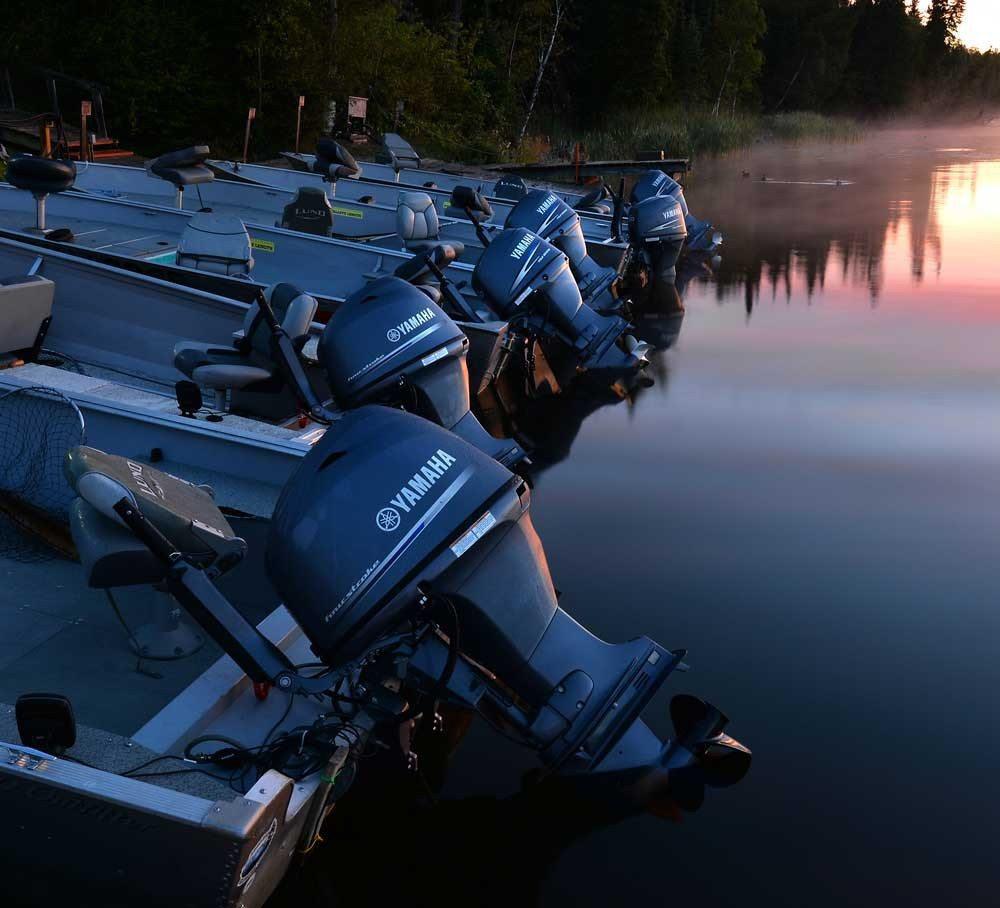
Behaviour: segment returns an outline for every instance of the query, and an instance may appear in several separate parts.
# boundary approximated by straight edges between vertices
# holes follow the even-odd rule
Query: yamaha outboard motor
[[[620,273],[614,268],[601,267],[589,255],[578,213],[555,194],[546,190],[533,190],[525,195],[511,210],[505,222],[505,229],[522,227],[546,240],[566,255],[584,301],[598,312],[615,312],[621,307],[614,289]]]
[[[539,754],[546,772],[577,777],[620,801],[623,816],[665,796],[698,806],[704,784],[737,782],[750,766],[749,750],[721,733],[727,718],[705,702],[683,696],[673,701],[678,737],[664,745],[640,719],[640,712],[684,657],[644,637],[613,646],[591,635],[559,607],[540,540],[529,517],[530,494],[525,483],[460,439],[408,414],[368,407],[352,412],[330,429],[297,469],[275,508],[267,554],[268,573],[286,606],[308,636],[318,657],[331,667],[376,665],[379,657],[402,682],[408,703],[442,699],[478,711]],[[420,631],[436,614],[445,635]],[[372,679],[361,676],[362,689],[371,689]]]
[[[323,137],[317,142],[316,155],[313,164],[313,171],[321,175],[333,185],[341,178],[357,178],[361,173],[361,167],[349,152],[333,139]]]
[[[470,410],[469,374],[466,359],[470,343],[457,324],[445,314],[430,295],[397,277],[385,277],[372,282],[347,298],[329,319],[318,346],[318,355],[337,405],[350,410],[366,403],[382,403],[402,407],[450,430],[505,465],[512,466],[524,458],[524,452],[515,442],[490,436]]]
[[[633,205],[654,197],[669,197],[675,199],[681,206],[687,232],[687,246],[690,251],[712,251],[721,244],[722,238],[710,222],[700,220],[690,213],[682,186],[667,174],[659,170],[649,170],[635,183],[630,194],[630,201]]]
[[[629,242],[634,254],[651,270],[653,280],[673,282],[676,271],[676,265],[687,235],[686,224],[680,204],[672,196],[654,196],[630,206],[628,218]]]
[[[316,724],[287,738],[293,754],[324,757],[347,745],[351,761],[359,759],[371,737],[390,747],[405,747],[398,730],[404,722],[432,721],[439,701],[478,712],[540,757],[544,772],[574,783],[581,795],[596,797],[617,819],[644,810],[664,812],[700,806],[706,786],[731,786],[745,775],[752,759],[748,749],[724,733],[728,718],[712,705],[688,695],[675,695],[670,707],[676,735],[664,744],[643,722],[639,714],[685,656],[643,636],[615,646],[592,636],[559,607],[542,546],[529,517],[530,494],[525,482],[455,435],[411,414],[380,407],[365,407],[342,416],[302,460],[278,500],[271,523],[265,561],[271,581],[327,670],[303,676],[216,588],[212,579],[239,563],[247,549],[205,491],[142,464],[83,447],[71,452],[65,472],[78,497],[72,508],[71,528],[90,584],[103,587],[159,582],[192,614],[255,683],[293,694],[329,697],[331,709]],[[337,733],[347,720],[355,729],[345,745]],[[276,748],[273,757],[283,767],[284,748]]]
[[[523,228],[505,229],[485,250],[473,273],[472,285],[499,316],[541,344],[550,363],[559,364],[571,371],[587,372],[600,379],[617,378],[636,371],[644,366],[647,347],[626,333],[628,325],[622,318],[599,314],[584,303],[565,254],[550,243]]]

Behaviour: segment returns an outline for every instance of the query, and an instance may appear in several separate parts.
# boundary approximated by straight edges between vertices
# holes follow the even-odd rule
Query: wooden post
[[[248,110],[245,133],[245,139],[244,143],[243,156],[242,160],[244,164],[247,163],[248,149],[251,127],[251,125],[256,115],[256,108],[251,106]]]
[[[52,156],[52,133],[53,123],[51,117],[46,117],[41,124],[40,141],[40,153],[42,157],[49,158]]]
[[[305,96],[300,95],[298,98],[297,111],[297,117],[295,141],[294,149],[297,154],[299,152],[300,142],[301,117],[303,108],[305,103]]]
[[[92,103],[86,99],[81,102],[80,114],[81,118],[79,159],[88,163],[91,159],[91,154],[89,148],[89,141],[88,120],[92,112]]]

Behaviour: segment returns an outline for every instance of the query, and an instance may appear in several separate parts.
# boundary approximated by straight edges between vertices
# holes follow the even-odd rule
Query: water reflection
[[[568,458],[574,442],[586,420],[602,408],[619,405],[631,408],[650,387],[665,388],[669,378],[668,360],[665,354],[677,342],[683,323],[685,310],[681,294],[692,281],[704,280],[710,277],[718,257],[688,256],[678,265],[676,282],[655,281],[633,300],[632,322],[635,336],[653,347],[645,373],[625,386],[598,388],[576,385],[558,395],[535,397],[525,396],[521,382],[501,382],[483,390],[477,403],[477,415],[491,433],[498,437],[514,437],[530,454],[531,466],[524,469],[526,474],[535,480],[546,470]]]
[[[726,261],[718,276],[715,295],[719,302],[741,302],[749,316],[761,302],[803,299],[807,304],[839,287],[865,291],[870,305],[877,307],[888,289],[905,285],[914,288],[941,277],[947,254],[954,269],[971,264],[999,234],[1000,166],[983,151],[941,149],[909,133],[874,138],[855,151],[821,148],[761,151],[748,157],[704,165],[694,179],[699,207],[709,213],[725,211]],[[971,154],[986,155],[986,160],[967,160]],[[914,140],[918,146],[904,151],[901,146]]]

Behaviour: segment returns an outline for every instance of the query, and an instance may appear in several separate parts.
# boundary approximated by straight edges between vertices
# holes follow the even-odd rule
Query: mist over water
[[[655,363],[658,384],[634,402],[596,408],[563,443],[571,452],[540,475],[531,506],[565,609],[603,638],[616,641],[644,633],[671,647],[688,647],[691,673],[674,677],[646,715],[666,735],[668,695],[686,690],[712,700],[733,718],[729,731],[754,749],[754,765],[742,786],[710,793],[702,810],[679,825],[645,817],[574,839],[579,817],[514,797],[528,759],[488,729],[474,727],[453,764],[443,805],[381,830],[418,849],[399,869],[417,903],[577,905],[650,904],[837,906],[993,904],[1000,873],[993,851],[1000,836],[997,699],[1000,681],[1000,230],[1000,129],[900,130],[875,134],[859,146],[768,147],[697,166],[687,192],[692,211],[724,230],[723,262],[714,277],[687,285],[680,335]]]

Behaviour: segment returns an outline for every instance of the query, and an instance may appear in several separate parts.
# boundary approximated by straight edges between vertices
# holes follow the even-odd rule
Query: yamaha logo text
[[[515,260],[520,260],[525,253],[532,247],[535,241],[535,237],[530,234],[527,234],[521,239],[513,249],[511,253],[511,258]]]
[[[433,485],[457,462],[455,457],[440,448],[400,489],[397,495],[391,499],[389,506],[383,508],[376,514],[376,525],[385,532],[391,532],[399,528],[402,513],[409,513],[430,490]]]
[[[433,320],[435,315],[432,309],[428,307],[415,315],[405,320],[387,331],[386,336],[391,343],[396,343],[403,337],[409,334],[417,328],[422,325]]]
[[[555,204],[557,200],[555,196],[551,194],[549,194],[536,209],[537,214],[544,214]]]

